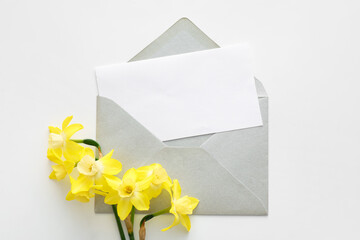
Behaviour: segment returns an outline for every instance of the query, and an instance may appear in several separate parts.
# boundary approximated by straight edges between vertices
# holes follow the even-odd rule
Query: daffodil
[[[155,163],[148,166],[144,166],[137,169],[136,170],[137,176],[138,174],[138,179],[141,180],[153,176],[152,180],[148,189],[145,190],[145,193],[151,198],[156,198],[161,192],[164,188],[168,190],[169,191],[170,190],[171,180],[166,171],[160,164],[156,163]]]
[[[115,177],[111,177],[106,179],[108,184],[111,188],[108,194],[105,198],[105,203],[112,205],[117,204],[117,212],[121,220],[124,220],[130,213],[133,206],[137,209],[141,211],[148,210],[150,203],[150,197],[143,192],[149,187],[153,177],[152,176],[139,180],[135,169],[131,168],[123,176],[122,180]]]
[[[172,213],[175,217],[174,222],[168,227],[161,231],[165,231],[176,225],[180,223],[189,231],[191,227],[191,223],[188,215],[192,214],[193,210],[198,206],[199,200],[195,198],[187,196],[181,197],[181,188],[179,183],[177,179],[175,179],[171,190],[171,207],[169,212]]]
[[[80,124],[73,124],[69,125],[73,117],[69,116],[63,121],[62,125],[62,129],[55,127],[49,126],[49,130],[50,132],[48,140],[49,145],[48,154],[51,154],[51,150],[55,152],[60,157],[63,153],[66,159],[67,158],[68,158],[78,150],[78,144],[70,140],[73,134],[82,129],[84,127]]]
[[[98,190],[102,188],[100,187],[102,186],[94,185],[88,191],[84,191],[73,194],[71,190],[68,193],[66,197],[66,200],[70,201],[72,200],[76,200],[85,203],[90,201],[90,198],[94,197],[96,192],[96,194],[99,194],[105,196],[105,194],[101,191]],[[75,179],[69,175],[71,184],[75,183]]]
[[[66,175],[71,173],[75,165],[73,162],[67,161],[62,160],[61,157],[60,157],[51,149],[48,153],[48,159],[57,164],[52,166],[53,170],[50,175],[49,178],[52,179],[60,180],[64,179]]]
[[[55,150],[53,149],[49,149],[48,152],[48,159],[55,163],[57,164],[52,166],[53,170],[49,177],[51,179],[62,180],[66,175],[71,173],[77,162],[80,161],[80,156],[84,154],[85,151],[91,150],[92,149],[82,147],[82,146],[76,144],[76,145],[72,147],[73,151],[73,154],[67,156],[67,159],[63,159],[63,156],[57,154]]]
[[[79,173],[79,176],[77,180],[73,181],[71,189],[72,194],[77,194],[77,193],[89,191],[90,188],[94,185],[101,185],[106,184],[105,178],[114,175],[118,174],[122,169],[122,164],[117,160],[112,158],[113,150],[98,160],[95,159],[94,151],[86,151],[84,155],[81,159],[77,164],[77,169]]]

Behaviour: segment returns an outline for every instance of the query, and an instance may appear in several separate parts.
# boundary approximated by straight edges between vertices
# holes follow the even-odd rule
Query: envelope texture
[[[104,97],[97,96],[97,139],[105,152],[115,149],[113,157],[123,162],[123,171],[120,176],[129,168],[157,162],[164,166],[172,178],[178,178],[182,188],[182,194],[194,196],[201,201],[193,214],[238,215],[267,215],[268,209],[268,99],[265,91],[260,82],[256,80],[257,93],[264,126],[225,132],[162,142],[112,100]],[[167,31],[131,60],[138,60],[218,47],[216,44],[187,19],[181,19]],[[163,192],[158,199],[152,199],[150,212],[165,208],[169,204],[167,192]],[[97,195],[95,203],[95,212],[111,212],[111,208],[103,203],[103,198]]]

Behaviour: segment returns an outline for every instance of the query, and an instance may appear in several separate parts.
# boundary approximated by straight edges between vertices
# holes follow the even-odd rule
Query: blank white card
[[[113,100],[145,127],[162,141],[232,130],[248,128],[263,125],[260,112],[249,50],[246,45],[236,45],[234,46],[221,48],[133,62],[110,65],[96,68],[96,72],[99,95]]]

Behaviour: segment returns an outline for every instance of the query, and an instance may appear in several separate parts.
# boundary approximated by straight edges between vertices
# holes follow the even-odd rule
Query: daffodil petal
[[[103,174],[114,175],[118,174],[122,169],[122,164],[118,160],[110,158],[101,158],[99,161],[102,163],[104,168],[102,172]]]
[[[109,187],[115,190],[119,189],[120,186],[122,181],[118,178],[114,176],[108,175],[103,177],[105,178],[105,179]]]
[[[56,178],[55,171],[53,170],[49,176],[49,178],[55,180]]]
[[[111,151],[101,158],[104,159],[110,159],[112,157],[114,150],[112,149]]]
[[[89,192],[81,192],[78,194],[74,194],[70,191],[69,191],[66,197],[66,200],[70,201],[73,200],[77,200],[77,201],[85,203],[90,201],[91,196]]]
[[[162,191],[163,188],[162,185],[157,185],[151,184],[149,188],[144,191],[149,197],[154,198],[158,197]]]
[[[59,127],[54,127],[50,126],[47,128],[49,128],[49,132],[52,133],[57,134],[61,134],[61,129],[57,128]]]
[[[90,148],[86,147],[85,150],[84,155],[88,155],[92,157],[92,158],[96,158],[95,157],[94,151]]]
[[[140,167],[136,169],[137,179],[139,181],[143,180],[148,177],[152,175],[153,173],[153,167],[149,166],[143,166],[141,167]]]
[[[54,171],[55,175],[55,176],[58,181],[64,179],[67,174],[67,173],[64,166],[62,165],[53,165],[52,167]]]
[[[108,193],[95,189],[94,188],[93,192],[99,195],[106,197],[108,194]]]
[[[175,226],[179,224],[180,222],[180,220],[178,214],[175,213],[174,215],[175,217],[174,221],[169,227],[162,229],[162,231],[166,231]]]
[[[52,149],[56,154],[58,157],[59,155],[60,159],[63,154],[62,148],[55,148],[57,149]]]
[[[149,188],[154,176],[152,175],[146,178],[141,181],[136,182],[136,189],[137,191],[141,191],[145,190]]]
[[[194,207],[195,209],[199,202],[199,200],[198,199],[191,197],[185,196],[181,198],[176,200],[175,203],[176,211],[181,214],[192,214]]]
[[[71,193],[73,192],[69,191],[65,199],[68,201],[71,201],[75,199],[75,195]]]
[[[186,198],[189,202],[189,206],[191,209],[195,209],[197,206],[199,202],[199,200],[193,197],[190,197],[186,196],[183,198]]]
[[[174,200],[175,199],[179,199],[181,195],[181,188],[179,183],[177,179],[174,179],[173,184],[172,191]]]
[[[107,184],[105,177],[103,175],[95,179],[95,184],[97,184],[93,186],[97,186],[98,189],[102,189],[103,185]]]
[[[135,182],[137,178],[136,171],[134,168],[132,168],[127,171],[125,173],[123,177],[123,181],[125,179],[130,179]]]
[[[74,116],[70,116],[68,117],[63,121],[62,126],[62,130],[63,130],[68,126],[71,121],[73,117]]]
[[[171,192],[171,188],[172,186],[170,176],[168,179],[168,181],[167,181],[162,184],[164,186],[162,186],[168,193],[169,191],[171,198],[172,196]]]
[[[112,205],[116,204],[121,201],[121,199],[117,191],[110,191],[105,197],[104,202],[107,204]]]
[[[130,213],[132,208],[132,204],[129,198],[121,198],[119,202],[117,204],[117,212],[121,220],[125,220],[125,219]]]
[[[47,154],[48,159],[53,162],[57,164],[60,164],[60,166],[63,162],[61,158],[61,154],[60,157],[54,149],[48,149]]]
[[[75,196],[75,200],[80,201],[78,202],[86,203],[90,201],[90,198],[85,196]]]
[[[137,209],[141,211],[148,210],[150,205],[150,201],[148,196],[145,194],[141,192],[134,192],[133,196],[131,198],[131,202],[134,206]]]
[[[158,164],[157,164],[153,172],[154,178],[152,182],[153,184],[157,184],[159,185],[169,180],[169,177],[165,169],[160,166],[162,165]]]
[[[158,163],[154,163],[149,166],[152,168],[162,168],[162,165]]]
[[[66,161],[64,161],[63,164],[65,169],[68,174],[70,174],[75,166],[74,162]]]
[[[64,129],[63,130],[65,134],[67,139],[71,138],[73,134],[82,129],[83,129],[83,125],[76,123],[78,124],[72,124],[68,126]]]
[[[80,161],[83,156],[84,156],[85,148],[79,144],[69,140],[66,140],[65,143],[65,148],[63,153],[66,160],[70,161],[75,163]]]
[[[191,227],[191,224],[189,216],[187,215],[180,214],[180,216],[179,216],[181,224],[188,230],[186,231],[190,231]]]
[[[71,190],[73,194],[75,194],[84,191],[88,191],[94,183],[94,179],[91,177],[83,175],[80,175],[77,180],[73,181],[72,183]]]

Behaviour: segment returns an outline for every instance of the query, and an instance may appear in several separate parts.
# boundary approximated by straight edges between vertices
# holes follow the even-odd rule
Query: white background
[[[86,204],[64,201],[68,188],[66,181],[58,183],[47,179],[51,169],[46,156],[48,125],[59,125],[66,116],[73,114],[75,122],[81,122],[85,127],[79,137],[95,138],[95,104],[96,88],[94,78],[94,66],[128,60],[180,18],[186,15],[221,46],[247,41],[255,51],[255,74],[264,84],[270,97],[270,210],[269,217],[213,216],[191,216],[192,230],[187,234],[181,226],[164,233],[159,230],[172,222],[171,216],[151,220],[148,224],[148,239],[280,239],[360,239],[359,217],[360,209],[360,116],[359,112],[360,70],[359,0],[338,0],[254,0],[250,1],[168,0],[77,0],[50,1],[46,0],[0,0],[0,143],[2,156],[0,166],[1,197],[0,212],[0,239],[119,239],[113,215],[93,213],[93,202]]]

